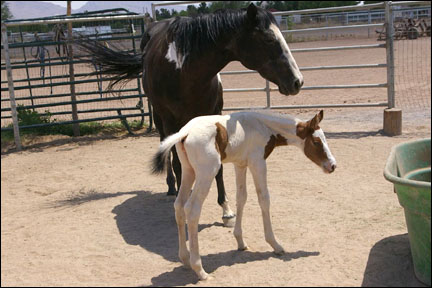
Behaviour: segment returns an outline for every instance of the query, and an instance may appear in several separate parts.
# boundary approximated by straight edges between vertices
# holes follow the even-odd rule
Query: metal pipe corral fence
[[[132,41],[132,50],[125,51],[136,53],[135,39],[140,39],[141,35],[137,35],[135,27],[141,26],[141,34],[144,30],[143,20],[145,15],[131,13],[124,9],[128,15],[100,15],[100,13],[115,12],[120,9],[112,9],[110,10],[98,11],[69,16],[59,16],[27,20],[13,20],[2,22],[2,48],[5,52],[6,63],[2,63],[2,70],[7,72],[7,82],[2,80],[2,86],[6,83],[8,88],[2,87],[1,91],[9,92],[8,99],[2,97],[1,119],[12,119],[13,127],[1,127],[2,131],[14,130],[16,149],[21,150],[21,142],[19,136],[19,129],[35,128],[65,124],[76,124],[85,122],[142,117],[141,124],[145,116],[152,117],[150,112],[145,113],[142,103],[145,96],[141,89],[139,78],[135,87],[113,91],[119,95],[118,97],[101,97],[108,92],[99,89],[83,91],[78,89],[76,93],[53,93],[53,88],[63,86],[62,91],[69,86],[80,85],[88,83],[101,84],[112,79],[108,77],[88,79],[88,73],[75,73],[64,73],[69,65],[89,64],[89,61],[75,60],[83,57],[74,57],[72,61],[67,54],[47,59],[28,60],[26,56],[30,49],[45,49],[45,54],[49,53],[51,47],[64,47],[67,43],[67,36],[60,40],[53,41],[46,38],[38,42],[37,37],[34,36],[35,41],[25,43],[21,27],[51,27],[56,24],[90,23],[89,27],[96,26],[90,24],[108,20],[115,27],[107,33],[85,34],[89,37],[93,37],[105,42],[112,41]],[[75,115],[72,121],[55,120],[55,122],[18,126],[18,109],[29,109],[34,110],[49,107],[58,107],[64,111],[37,114],[41,116],[63,115],[68,117]],[[42,75],[38,77],[31,77],[28,72],[29,69],[39,69],[44,72],[45,67],[57,67],[65,74],[59,75]],[[85,103],[115,103],[129,100],[138,100],[138,105],[125,104],[106,104],[111,107],[80,109],[76,106]],[[10,43],[7,28],[20,29],[21,43]],[[15,70],[26,69],[26,79],[21,78],[14,81],[11,71]],[[22,49],[21,56],[12,55],[19,59],[11,64],[10,57],[11,53],[10,48],[17,50]],[[118,115],[100,117],[87,117],[93,113],[102,113],[100,112],[114,113]],[[51,93],[44,95],[35,95],[34,90],[51,88]],[[34,91],[30,95],[16,97],[16,91],[27,91]],[[70,97],[68,101],[53,102],[49,99]],[[83,80],[67,80],[71,77],[87,77]],[[70,98],[72,94],[83,98],[79,99]],[[78,120],[77,114],[88,116]],[[36,104],[32,101],[37,99],[44,100]],[[25,104],[18,107],[17,100]],[[99,98],[87,97],[92,95],[99,95]],[[121,111],[131,111],[123,116]],[[9,107],[4,107],[3,103],[10,103]],[[24,83],[27,85],[15,85],[18,83]],[[63,107],[72,107],[69,111]],[[140,112],[133,114],[133,109]],[[137,22],[134,27],[132,21]],[[30,33],[26,33],[27,40]],[[20,60],[20,56],[24,58],[24,61]],[[10,113],[10,115],[3,115],[3,113]],[[127,28],[118,29],[119,26]],[[65,35],[72,36],[70,32]],[[31,105],[26,101],[31,100]]]
[[[246,110],[253,109],[299,109],[363,107],[382,107],[391,108],[395,107],[395,72],[394,55],[393,6],[416,5],[425,5],[430,6],[431,1],[405,1],[395,2],[387,1],[385,2],[355,6],[349,6],[277,12],[272,13],[276,16],[287,16],[349,11],[370,11],[381,7],[385,12],[384,23],[372,23],[356,25],[344,25],[302,29],[282,30],[284,34],[316,31],[381,27],[386,27],[386,44],[359,45],[331,47],[308,48],[290,49],[294,53],[306,53],[310,52],[386,48],[386,59],[384,63],[326,66],[300,67],[301,71],[352,69],[365,69],[386,68],[387,74],[387,83],[379,83],[335,85],[306,86],[301,90],[344,89],[387,88],[387,102],[342,104],[293,105],[277,106],[271,106],[271,92],[279,90],[271,87],[269,81],[265,80],[265,86],[261,88],[237,88],[233,89],[225,88],[223,92],[266,92],[266,106],[260,107],[234,107],[224,108],[224,111]],[[43,19],[19,21],[13,21],[2,23],[2,37],[5,53],[8,54],[8,40],[6,28],[27,25],[45,25],[105,21],[143,20],[146,15],[112,15],[106,16],[94,15],[90,16],[78,15],[69,17],[56,17],[52,19]],[[35,95],[30,97],[15,97],[11,70],[14,66],[27,69],[37,67],[42,67],[49,64],[29,60],[11,65],[6,63],[10,100],[10,108],[2,108],[1,112],[10,111],[12,115],[3,118],[12,118],[14,134],[18,135],[15,139],[19,148],[19,129],[17,122],[16,100],[35,99],[55,97],[64,97],[65,94],[39,96]],[[26,108],[35,107],[39,108],[60,105],[65,105],[96,102],[104,100],[93,98],[84,100],[66,101],[26,106]],[[152,3],[152,17],[156,19],[156,7],[171,5],[179,5],[201,3],[201,1],[173,1],[171,2]],[[147,115],[151,117],[150,104],[149,105],[149,113],[134,114],[92,118],[88,119],[78,119],[77,123],[89,121],[130,117],[137,117],[137,115]],[[221,71],[221,75],[233,75],[257,73],[256,71],[244,70],[240,71]],[[142,100],[144,96],[138,79],[137,94],[132,96],[122,96],[121,99],[136,98]],[[15,87],[17,90],[26,89],[30,86],[35,88],[51,86],[48,84],[30,84],[26,86]],[[118,107],[88,109],[82,111],[117,111]],[[141,37],[134,34],[129,36],[112,37],[112,39],[133,39]],[[97,94],[106,93],[101,91],[81,92],[76,95]],[[26,43],[14,43],[10,45],[24,48],[30,45]],[[94,79],[76,80],[78,84],[88,81],[89,83],[99,81]],[[31,79],[20,79],[14,82],[22,81],[30,83],[30,80],[40,80],[39,76]],[[53,112],[53,116],[71,113],[67,111]],[[123,107],[123,110],[133,110],[134,106]],[[59,58],[53,65],[59,65],[63,64]],[[52,86],[70,84],[66,83],[53,83]],[[107,98],[105,100],[115,100],[116,97]],[[64,76],[54,76],[53,79],[58,79]],[[79,64],[81,60],[74,60],[75,64]],[[67,121],[61,123],[74,123],[74,121]],[[103,78],[102,81],[108,81],[110,78]],[[53,45],[62,44],[54,41]],[[2,91],[7,90],[2,87]]]

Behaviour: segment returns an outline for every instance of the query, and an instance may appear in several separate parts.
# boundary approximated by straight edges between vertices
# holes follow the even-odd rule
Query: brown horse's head
[[[278,85],[280,93],[287,95],[294,95],[298,93],[303,84],[303,77],[278,26],[272,14],[252,4],[250,4],[245,13],[245,20],[242,28],[231,44],[231,51],[235,54],[237,59],[247,68],[258,71],[261,76]]]

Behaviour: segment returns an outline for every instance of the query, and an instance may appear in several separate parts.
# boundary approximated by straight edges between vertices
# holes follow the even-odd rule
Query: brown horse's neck
[[[196,81],[205,82],[210,81],[230,62],[235,60],[233,54],[227,49],[225,44],[224,46],[222,41],[212,47],[206,51],[205,56],[198,59],[192,59],[185,64],[181,72],[189,78],[193,78],[195,82]]]

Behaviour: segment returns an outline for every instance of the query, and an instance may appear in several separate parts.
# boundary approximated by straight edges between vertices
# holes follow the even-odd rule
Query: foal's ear
[[[247,11],[247,16],[248,20],[252,23],[254,23],[256,22],[257,12],[258,14],[257,7],[252,3],[248,6]]]
[[[319,122],[321,122],[323,118],[323,115],[324,113],[322,109],[317,115],[319,119]]]
[[[311,119],[309,123],[309,127],[313,129],[314,130],[318,130],[319,128],[319,124],[323,118],[323,110],[322,110],[317,114],[315,115],[313,119]]]

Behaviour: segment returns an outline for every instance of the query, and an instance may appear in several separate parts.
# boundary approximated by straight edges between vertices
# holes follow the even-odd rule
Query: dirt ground
[[[199,244],[204,267],[213,279],[200,283],[192,270],[183,268],[177,257],[178,245],[173,205],[174,199],[165,195],[167,189],[164,177],[150,174],[149,163],[158,146],[159,138],[155,133],[149,135],[137,130],[135,137],[124,134],[72,138],[59,136],[39,137],[26,141],[24,152],[1,151],[1,286],[423,286],[414,276],[403,210],[399,204],[391,183],[383,178],[383,169],[392,146],[402,142],[431,136],[430,103],[428,109],[403,109],[403,134],[394,138],[383,135],[383,108],[336,108],[324,109],[324,119],[321,125],[327,136],[330,147],[338,163],[336,172],[328,176],[313,164],[295,147],[278,147],[267,160],[272,220],[275,233],[287,252],[282,256],[276,256],[265,241],[260,210],[252,180],[248,172],[248,201],[245,208],[244,237],[252,250],[239,253],[231,228],[222,227],[222,212],[216,202],[217,192],[214,182],[204,206],[200,222]],[[386,102],[386,89],[376,89],[304,91],[292,98],[273,93],[272,105],[327,103]],[[385,63],[385,49],[358,50],[353,59],[340,52],[299,53],[295,56],[300,67],[337,64]],[[305,86],[325,84],[384,83],[386,79],[385,69],[360,69],[352,71],[305,72]],[[225,93],[226,107],[250,106],[265,106],[265,98],[254,93]],[[225,88],[264,87],[264,81],[250,74],[236,79],[221,77]],[[224,165],[224,180],[231,206],[235,208],[235,179],[232,165]],[[319,110],[283,110],[307,121]],[[337,43],[314,43],[321,46],[342,45],[349,40],[341,40]],[[232,62],[226,70],[238,70],[240,64]],[[308,47],[309,43],[295,43],[299,47]]]
[[[326,113],[321,126],[326,133],[330,147],[338,162],[336,173],[329,175],[323,173],[294,147],[279,147],[268,159],[268,183],[272,201],[271,212],[275,233],[288,252],[282,256],[274,256],[269,245],[265,243],[260,211],[250,174],[248,180],[249,199],[245,209],[244,235],[252,250],[238,253],[232,229],[221,226],[221,210],[216,203],[217,191],[214,183],[204,206],[200,224],[200,249],[204,267],[214,278],[202,284],[192,271],[184,268],[177,259],[177,231],[174,217],[173,198],[165,196],[166,188],[164,177],[154,176],[149,173],[149,162],[159,143],[157,135],[82,137],[75,140],[58,138],[41,144],[30,145],[24,152],[3,154],[1,160],[1,286],[262,286],[413,286],[422,285],[414,278],[403,211],[390,183],[382,176],[384,165],[391,147],[397,143],[430,136],[430,113],[408,113],[404,115],[403,136],[392,137],[382,136],[382,109]],[[231,203],[235,208],[235,179],[232,165],[227,164],[224,171],[225,183]],[[307,119],[314,113],[303,113],[300,117]]]

